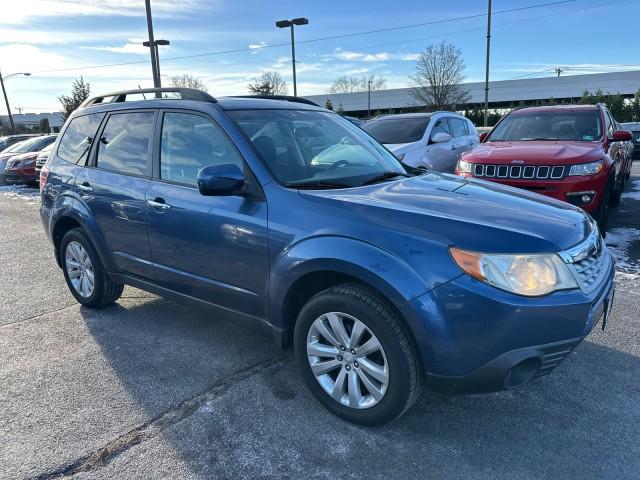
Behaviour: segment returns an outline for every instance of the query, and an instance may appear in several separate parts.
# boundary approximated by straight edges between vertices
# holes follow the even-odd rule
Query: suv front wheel
[[[61,243],[60,255],[65,279],[71,292],[78,302],[88,307],[101,308],[115,302],[122,294],[124,285],[113,282],[104,267],[91,243],[81,229],[75,228],[66,233]]]
[[[369,425],[378,425],[394,420],[404,413],[418,398],[420,369],[412,344],[394,311],[377,294],[357,284],[346,284],[333,287],[317,294],[305,305],[299,315],[294,332],[294,342],[296,357],[306,384],[319,401],[334,414],[354,423]]]

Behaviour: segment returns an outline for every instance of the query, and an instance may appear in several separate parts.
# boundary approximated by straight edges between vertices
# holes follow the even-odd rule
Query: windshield
[[[588,111],[576,111],[518,112],[509,115],[500,122],[489,135],[487,141],[492,142],[526,141],[539,140],[584,141],[594,141],[599,139],[602,135],[600,116],[599,111],[595,110]]]
[[[397,144],[410,143],[418,141],[423,137],[428,124],[430,120],[430,116],[410,117],[383,117],[367,122],[361,127],[379,142],[383,144]]]
[[[20,153],[25,153],[35,151],[34,147],[38,145],[38,143],[43,141],[43,137],[36,137],[28,140],[23,141],[13,145],[6,149],[5,152]]]
[[[279,182],[291,187],[319,187],[334,188],[360,186],[384,175],[384,179],[407,174],[406,170],[393,155],[360,129],[338,115],[326,112],[299,110],[241,110],[227,112],[236,122],[248,137],[266,165]]]

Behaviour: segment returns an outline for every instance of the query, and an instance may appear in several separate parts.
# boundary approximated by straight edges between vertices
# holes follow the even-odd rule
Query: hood
[[[602,145],[597,142],[526,141],[519,142],[495,142],[482,143],[474,150],[464,155],[464,160],[477,163],[510,164],[515,160],[520,164],[537,165],[569,165],[579,163],[586,163],[599,160],[605,154]]]
[[[403,234],[461,248],[491,253],[548,253],[566,249],[579,243],[590,233],[589,219],[581,210],[566,203],[523,190],[494,183],[475,180],[432,172],[420,176],[362,187],[336,190],[309,190],[299,192],[303,197],[316,202],[335,203],[342,216],[348,215],[344,210],[351,210],[353,222],[366,222],[368,229],[372,224],[393,231],[388,235]]]
[[[31,152],[27,153],[17,154],[7,160],[6,168],[8,169],[15,165],[20,161],[31,160],[35,161],[36,157],[37,157],[39,152]]]
[[[404,153],[415,149],[421,146],[421,142],[419,141],[415,142],[395,144],[384,144],[384,146],[392,152],[397,154],[400,153]]]
[[[6,160],[13,157],[13,156],[20,155],[23,153],[9,152],[3,152],[1,153],[0,154],[0,160]]]

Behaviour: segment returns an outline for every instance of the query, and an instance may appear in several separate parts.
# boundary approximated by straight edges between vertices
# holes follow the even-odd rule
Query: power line
[[[380,29],[322,37],[300,41],[296,42],[299,44],[305,44],[337,39],[394,31],[432,25],[485,17],[486,13],[477,14],[457,17],[420,23]],[[205,52],[197,54],[163,58],[163,62],[196,58],[211,56],[260,50],[268,48],[273,48],[289,46],[289,43],[262,44],[259,48],[241,48],[219,51]],[[33,74],[52,73],[121,66],[150,63],[146,61],[136,61],[66,68],[62,69],[53,69],[36,71],[32,71]],[[557,1],[497,11],[493,12],[493,15],[527,10],[544,7],[576,2],[577,0],[561,0]]]

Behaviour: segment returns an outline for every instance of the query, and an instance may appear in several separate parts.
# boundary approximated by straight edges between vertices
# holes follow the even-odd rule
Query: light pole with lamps
[[[154,54],[152,56],[156,61],[154,72],[154,88],[161,88],[161,79],[160,66],[158,46],[165,46],[170,45],[170,41],[161,39],[159,40],[154,40],[153,43]],[[143,46],[150,47],[151,43],[148,41],[143,42]],[[157,82],[155,81],[157,76]]]
[[[0,71],[0,84],[2,89],[5,102],[11,126],[12,135],[16,133],[15,126],[8,99],[5,87],[4,86],[4,80],[8,79],[12,77],[20,75],[29,76],[32,74],[28,72],[23,72],[11,74],[3,77]]]
[[[296,68],[295,51],[295,44],[294,25],[306,25],[310,22],[307,18],[302,17],[289,20],[281,20],[276,22],[276,26],[279,28],[285,28],[290,27],[291,35],[292,62],[294,96],[297,96]]]

